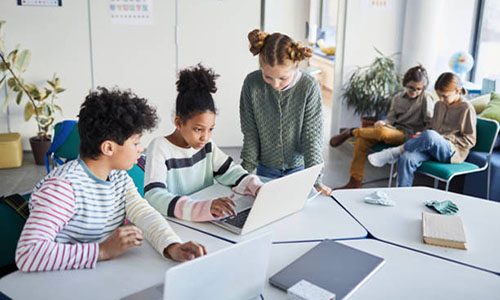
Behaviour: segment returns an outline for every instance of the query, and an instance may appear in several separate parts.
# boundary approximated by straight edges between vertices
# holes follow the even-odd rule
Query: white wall
[[[402,58],[401,71],[404,71],[420,62],[428,71],[430,82],[429,88],[432,88],[433,84],[439,75],[443,72],[451,71],[448,65],[450,56],[457,51],[465,51],[470,52],[474,17],[475,1],[469,0],[421,0],[419,1],[408,1],[405,14],[404,36],[402,50]]]
[[[176,2],[179,3],[179,63],[185,66],[204,61],[222,75],[218,82],[219,90],[215,96],[219,113],[216,140],[220,146],[238,146],[243,143],[239,125],[238,103],[241,85],[246,74],[257,67],[257,62],[248,51],[247,32],[260,26],[260,0],[189,1],[183,0],[153,0],[153,20],[151,25],[125,25],[112,23],[108,6],[110,1],[94,0],[63,1],[63,7],[21,7],[16,5],[16,1],[0,1],[0,19],[8,21],[5,30],[8,50],[19,43],[33,51],[32,63],[27,74],[27,79],[37,82],[49,79],[55,71],[61,77],[63,87],[67,89],[57,100],[63,109],[64,115],[58,117],[56,121],[76,117],[81,103],[90,89],[99,86],[129,88],[138,95],[147,98],[157,109],[161,120],[158,130],[144,137],[143,144],[147,145],[153,136],[168,134],[173,129],[172,116],[175,107],[176,87]],[[23,134],[23,149],[30,149],[27,139],[36,134],[36,122],[23,122],[23,106],[11,105],[11,130]],[[0,132],[7,132],[7,118],[3,111],[0,115]]]
[[[79,106],[84,96],[91,87],[88,16],[88,10],[87,1],[83,0],[64,1],[64,7],[20,7],[16,5],[17,1],[0,1],[0,19],[8,21],[4,29],[7,49],[11,50],[18,44],[32,51],[32,60],[26,75],[26,80],[37,83],[41,83],[52,77],[53,73],[57,73],[61,77],[63,87],[68,89],[61,94],[57,101],[63,109],[63,116],[58,116],[58,120],[75,118],[79,110]],[[23,118],[24,105],[18,106],[14,103],[10,108],[10,118],[11,130],[22,134],[23,149],[30,149],[28,138],[37,134],[37,127],[34,118],[26,123]],[[6,115],[1,115],[1,131],[6,132]],[[3,104],[3,96],[0,96],[0,100]]]
[[[247,35],[250,30],[260,27],[260,0],[235,0],[215,1],[181,0],[178,7],[179,45],[179,68],[191,66],[201,62],[207,67],[211,67],[220,76],[216,83],[218,88],[214,98],[218,113],[213,139],[218,145],[231,146],[241,146],[243,138],[240,128],[239,113],[239,101],[242,84],[247,74],[258,68],[257,58],[253,57],[249,50]]]
[[[150,104],[156,106],[160,121],[158,128],[154,132],[145,134],[141,143],[146,146],[153,137],[169,133],[173,128],[171,114],[174,108],[176,95],[175,86],[176,75],[175,70],[176,65],[175,56],[175,0],[154,1],[152,24],[148,25],[135,25],[113,24],[109,15],[108,5],[110,1],[91,0],[90,5],[92,48],[94,72],[94,87],[98,86],[128,88],[141,97],[147,98]]]
[[[365,66],[371,63],[377,55],[374,47],[386,55],[389,55],[401,52],[404,20],[404,15],[406,0],[396,1],[388,1],[386,6],[380,7],[372,5],[372,1],[366,0],[339,0],[340,13],[344,12],[343,18],[339,18],[339,22],[337,38],[337,47],[342,48],[338,50],[337,56],[342,55],[336,59],[336,67],[334,94],[334,101],[332,115],[332,134],[336,134],[339,128],[360,126],[359,116],[355,116],[342,102],[341,97],[341,89],[352,73],[359,66]],[[399,63],[399,56],[394,59]]]
[[[310,0],[267,0],[265,3],[265,9],[264,30],[271,33],[276,32],[280,32],[286,34],[296,41],[304,41],[306,32],[306,22],[309,18],[309,10]]]

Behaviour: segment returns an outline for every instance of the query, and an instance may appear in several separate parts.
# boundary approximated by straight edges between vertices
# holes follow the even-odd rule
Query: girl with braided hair
[[[247,75],[242,88],[240,100],[240,114],[241,128],[244,138],[241,156],[243,161],[242,166],[249,172],[256,170],[257,175],[272,178],[277,178],[322,163],[323,120],[320,89],[318,84],[310,74],[301,72],[298,67],[300,62],[312,56],[312,50],[294,41],[286,35],[279,33],[268,34],[256,28],[248,34],[251,54],[259,56],[260,69]],[[315,184],[316,189],[326,195],[331,194],[331,189],[322,183],[320,174]]]

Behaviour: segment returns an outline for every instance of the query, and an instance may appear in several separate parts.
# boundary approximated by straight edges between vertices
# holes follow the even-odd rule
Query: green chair
[[[144,175],[145,157],[141,156],[138,160],[137,164],[134,164],[134,165],[131,169],[127,171],[129,176],[131,177],[135,184],[139,193],[143,198],[144,196]]]
[[[455,176],[484,171],[487,170],[487,199],[489,199],[490,183],[490,171],[489,167],[492,153],[499,131],[499,125],[497,121],[488,119],[477,118],[476,131],[477,136],[476,145],[471,150],[471,152],[480,152],[486,154],[487,158],[484,165],[480,166],[469,162],[465,162],[457,164],[444,163],[433,161],[425,161],[416,171],[427,176],[434,178],[434,187],[437,188],[440,181],[446,182],[446,186],[445,190],[448,191],[450,182]]]

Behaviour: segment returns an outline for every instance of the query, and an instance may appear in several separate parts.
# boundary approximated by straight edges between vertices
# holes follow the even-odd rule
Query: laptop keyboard
[[[238,213],[238,214],[234,216],[230,216],[220,220],[221,221],[225,223],[229,224],[238,228],[242,228],[246,221],[246,219],[247,219],[251,209],[247,209]]]

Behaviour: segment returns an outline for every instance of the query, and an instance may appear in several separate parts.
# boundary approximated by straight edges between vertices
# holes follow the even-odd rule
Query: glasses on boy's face
[[[419,87],[407,86],[405,86],[406,89],[411,92],[422,92],[423,88]]]

